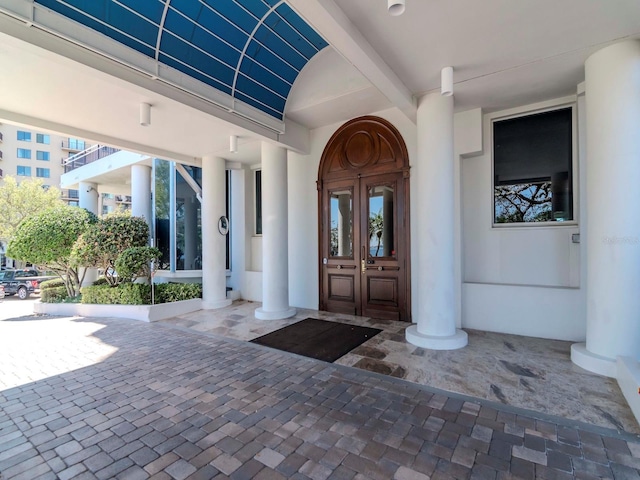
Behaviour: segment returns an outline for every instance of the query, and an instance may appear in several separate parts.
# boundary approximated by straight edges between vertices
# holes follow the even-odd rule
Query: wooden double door
[[[320,309],[330,311],[393,320],[410,320],[409,257],[408,168],[403,168],[407,158],[399,159],[381,135],[376,120],[355,128],[351,125],[338,149],[338,156],[343,156],[338,175],[330,169],[319,183],[320,215]],[[383,134],[387,133],[388,125],[382,124]]]

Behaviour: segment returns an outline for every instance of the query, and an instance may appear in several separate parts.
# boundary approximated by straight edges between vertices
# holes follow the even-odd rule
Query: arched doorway
[[[405,143],[396,128],[383,118],[365,116],[348,121],[330,139],[322,155],[318,177],[319,206],[320,310],[386,319],[410,321],[410,239],[409,216],[409,160]]]

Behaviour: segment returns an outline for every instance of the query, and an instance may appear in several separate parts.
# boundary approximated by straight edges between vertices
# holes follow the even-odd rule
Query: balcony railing
[[[61,197],[64,199],[70,199],[75,200],[79,199],[79,191],[75,189],[63,189],[61,192]]]
[[[64,173],[67,173],[75,169],[111,155],[120,151],[119,149],[112,147],[101,145],[95,145],[81,152],[75,154],[66,159],[63,164],[64,168]]]
[[[81,140],[73,139],[63,140],[61,143],[62,148],[66,150],[70,150],[81,151],[85,150],[91,147],[91,144],[85,141]]]

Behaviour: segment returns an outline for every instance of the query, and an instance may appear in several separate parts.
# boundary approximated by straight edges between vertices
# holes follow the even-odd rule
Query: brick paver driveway
[[[636,438],[585,426],[432,391],[424,387],[356,369],[323,363],[250,344],[167,327],[120,320],[36,318],[0,322],[0,479],[110,478],[137,479],[233,478],[242,479],[299,479],[552,478],[639,478],[640,448]]]

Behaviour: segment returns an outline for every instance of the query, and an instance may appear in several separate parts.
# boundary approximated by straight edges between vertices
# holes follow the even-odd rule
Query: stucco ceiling
[[[288,97],[285,114],[308,129],[343,121],[355,116],[395,106],[405,110],[418,96],[438,89],[440,68],[454,66],[455,102],[457,111],[478,107],[493,111],[575,93],[576,84],[584,79],[584,61],[591,53],[609,44],[627,38],[640,38],[640,3],[636,0],[454,0],[407,0],[407,11],[399,18],[388,15],[385,0],[286,0],[290,5],[332,45],[313,57],[297,78]],[[170,87],[156,87],[152,79],[141,79],[140,73],[94,53],[67,47],[61,39],[0,14],[0,92],[0,121],[31,124],[40,129],[91,139],[168,158],[187,159],[212,154],[247,163],[259,162],[259,138],[271,138],[255,125],[226,117],[191,96]],[[139,102],[152,103],[152,123],[149,128],[138,125]],[[240,135],[240,151],[235,156],[228,153],[229,134]]]

